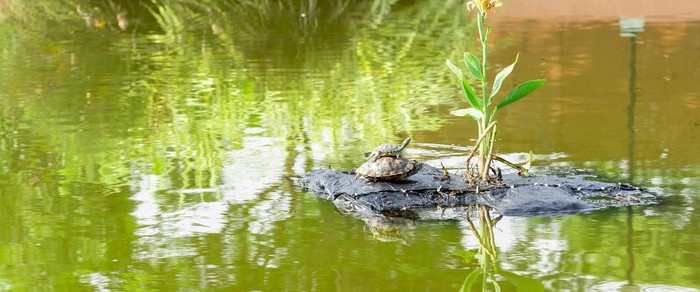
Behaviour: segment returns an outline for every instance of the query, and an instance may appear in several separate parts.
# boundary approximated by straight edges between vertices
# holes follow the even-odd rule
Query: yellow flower
[[[472,0],[467,3],[467,10],[472,11],[476,6],[482,14],[483,13],[488,12],[494,9],[494,8],[502,6],[502,2],[499,1],[501,0]]]

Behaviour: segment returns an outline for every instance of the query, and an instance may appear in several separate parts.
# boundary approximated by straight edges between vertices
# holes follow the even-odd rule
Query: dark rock
[[[451,219],[464,217],[471,207],[478,205],[486,205],[495,209],[498,213],[508,216],[545,216],[576,213],[610,207],[658,204],[657,197],[644,190],[630,185],[607,183],[588,180],[582,175],[522,177],[515,174],[507,174],[503,176],[503,185],[483,187],[478,189],[469,186],[461,175],[442,181],[443,172],[426,164],[422,170],[405,181],[397,182],[370,182],[356,177],[353,171],[340,172],[324,169],[318,169],[310,172],[303,176],[299,183],[302,187],[324,199],[332,201],[340,211],[362,218],[374,216],[399,217],[414,219]]]

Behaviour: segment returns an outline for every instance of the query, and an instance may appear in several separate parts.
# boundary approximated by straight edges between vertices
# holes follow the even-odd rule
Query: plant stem
[[[482,44],[482,69],[481,67],[482,76],[481,80],[482,86],[482,98],[483,112],[484,114],[481,123],[479,123],[479,134],[483,136],[489,123],[489,105],[486,76],[487,58],[487,44],[488,36],[485,27],[486,12],[480,12],[478,22],[479,20],[478,28],[479,30],[480,40]],[[487,135],[480,146],[479,163],[479,169],[488,169],[488,165],[486,165],[486,155],[489,151],[489,138]]]
[[[480,144],[482,141],[487,135],[496,125],[496,121],[494,121],[483,131],[480,135],[475,144],[475,145],[467,156],[466,163],[467,170],[471,169],[470,168],[469,162],[470,160],[473,156],[476,150],[480,148]]]
[[[482,179],[485,181],[489,180],[488,179],[488,172],[490,168],[489,165],[490,165],[493,153],[493,146],[495,139],[495,135],[497,131],[497,127],[494,127],[492,131],[491,132],[491,139],[490,143],[487,148],[488,148],[488,154],[486,157],[485,164],[485,168],[482,169]],[[494,124],[495,125],[495,121]]]
[[[529,166],[529,162],[526,162],[522,164],[518,165],[508,161],[500,156],[494,155],[493,154],[492,159],[500,162],[507,165],[508,166],[521,172],[522,172],[523,175],[528,176]]]

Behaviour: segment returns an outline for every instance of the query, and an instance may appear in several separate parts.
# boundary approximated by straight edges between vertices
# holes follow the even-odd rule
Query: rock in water
[[[507,174],[502,177],[504,185],[481,188],[477,190],[469,187],[462,177],[453,177],[447,180],[441,180],[443,175],[442,171],[425,164],[420,171],[404,181],[396,182],[369,182],[363,179],[356,179],[354,171],[341,172],[324,169],[316,169],[304,175],[299,183],[304,189],[334,203],[342,211],[361,218],[366,218],[379,215],[415,219],[450,219],[463,218],[470,206],[485,205],[492,207],[499,213],[508,216],[547,216],[576,213],[610,207],[657,204],[658,200],[656,196],[642,189],[626,184],[616,184],[585,180],[583,176],[575,175],[564,177],[554,176],[522,177],[515,174]]]

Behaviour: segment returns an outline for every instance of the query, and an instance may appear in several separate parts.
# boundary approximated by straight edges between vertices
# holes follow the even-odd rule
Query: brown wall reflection
[[[538,147],[532,151],[541,153],[564,152],[574,161],[588,161],[602,159],[624,160],[628,158],[628,135],[631,77],[635,78],[634,129],[636,135],[633,155],[640,164],[652,164],[656,167],[680,167],[695,164],[700,160],[698,145],[700,141],[700,76],[697,72],[700,64],[700,21],[688,22],[647,21],[643,32],[637,33],[634,75],[630,72],[631,51],[629,38],[620,36],[619,20],[624,11],[649,17],[677,13],[678,18],[691,16],[700,19],[700,9],[691,10],[689,6],[700,5],[700,1],[678,1],[686,4],[645,13],[636,12],[657,7],[649,3],[626,11],[618,4],[610,4],[611,10],[598,17],[588,17],[586,10],[581,10],[577,17],[586,21],[561,20],[556,17],[568,14],[584,4],[566,3],[534,13],[535,7],[552,1],[533,1],[532,7],[524,5],[523,1],[512,1],[508,10],[491,20],[494,27],[491,38],[493,51],[491,76],[511,62],[516,52],[521,52],[519,63],[504,88],[510,90],[523,81],[536,78],[548,78],[547,85],[521,103],[498,113],[503,125],[498,136],[504,141],[499,146],[501,152],[515,152],[528,151],[521,146]],[[453,132],[468,136],[473,133],[460,133],[456,123]],[[609,1],[586,1],[587,5],[597,6],[589,3]]]
[[[506,0],[504,7],[494,14],[494,18],[515,20],[530,19],[545,19],[551,21],[576,21],[574,22],[597,20],[616,20],[622,17],[629,18],[643,18],[649,22],[656,21],[670,22],[700,20],[700,1],[694,0],[597,0],[576,1],[544,0],[512,1]]]

